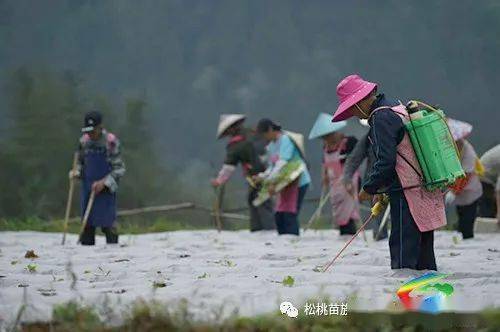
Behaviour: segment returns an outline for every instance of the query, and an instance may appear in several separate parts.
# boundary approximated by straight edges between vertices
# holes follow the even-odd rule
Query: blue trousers
[[[397,192],[389,195],[390,199],[391,213],[391,231],[389,239],[391,262],[391,268],[396,269],[407,268],[417,270],[437,270],[433,246],[434,242],[434,231],[422,232],[419,230],[410,212],[406,198],[402,192]]]
[[[290,234],[299,235],[299,226],[298,215],[300,211],[302,204],[304,198],[307,191],[308,185],[300,186],[299,189],[297,204],[297,213],[285,212],[275,212],[275,220],[278,234]]]

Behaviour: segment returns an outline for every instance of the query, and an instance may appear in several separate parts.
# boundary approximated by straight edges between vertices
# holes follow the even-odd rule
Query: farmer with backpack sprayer
[[[333,122],[345,120],[353,116],[368,120],[370,127],[369,137],[376,159],[359,194],[359,200],[380,199],[380,193],[388,193],[391,209],[391,233],[389,241],[392,269],[408,268],[418,270],[437,270],[434,252],[434,230],[446,225],[446,219],[443,193],[440,186],[448,183],[446,179],[441,182],[427,182],[431,168],[427,167],[422,170],[420,165],[427,160],[423,158],[417,159],[425,149],[420,143],[418,135],[419,150],[415,150],[415,132],[418,128],[411,132],[406,124],[414,125],[408,109],[401,104],[387,99],[384,94],[377,94],[377,84],[366,81],[357,75],[349,75],[336,86],[340,104],[333,118]],[[456,177],[463,176],[461,166],[456,172]],[[432,116],[442,117],[438,111],[428,107],[438,114]],[[414,113],[422,117],[427,116],[427,113]],[[449,140],[453,141],[450,134]]]

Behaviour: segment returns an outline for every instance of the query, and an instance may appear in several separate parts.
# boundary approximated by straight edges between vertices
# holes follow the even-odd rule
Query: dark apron
[[[101,148],[99,149],[88,149],[84,157],[82,184],[82,201],[81,199],[82,217],[84,214],[89,199],[93,181],[94,182],[102,179],[111,172],[111,166],[107,160],[107,152],[105,148]],[[112,227],[116,218],[116,194],[110,192],[106,186],[100,193],[96,195],[94,202],[88,221],[88,225],[95,227]]]

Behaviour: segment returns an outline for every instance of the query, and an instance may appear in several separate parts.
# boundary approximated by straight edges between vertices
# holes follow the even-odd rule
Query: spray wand
[[[376,203],[371,209],[371,214],[357,231],[338,253],[324,268],[322,272],[326,272],[334,263],[344,251],[352,242],[367,225],[372,219],[380,214],[384,209],[384,207],[388,205],[389,199],[387,195],[382,195],[382,198],[378,201]]]

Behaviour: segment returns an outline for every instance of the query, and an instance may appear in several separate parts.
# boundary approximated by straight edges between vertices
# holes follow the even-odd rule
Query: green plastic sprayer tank
[[[425,188],[430,191],[438,189],[443,189],[453,184],[457,179],[465,176],[456,148],[455,143],[448,127],[443,110],[437,109],[430,110],[426,108],[419,110],[408,108],[411,120],[405,124],[407,130],[418,161],[423,173],[425,184]]]

